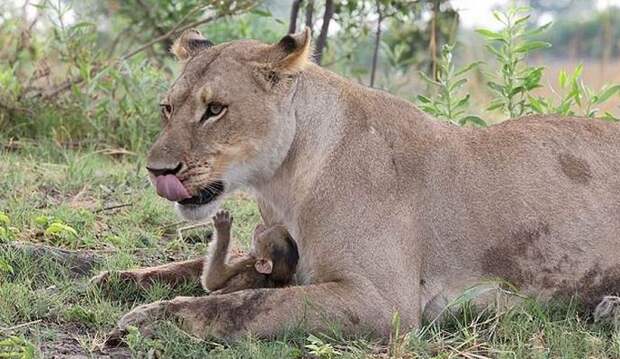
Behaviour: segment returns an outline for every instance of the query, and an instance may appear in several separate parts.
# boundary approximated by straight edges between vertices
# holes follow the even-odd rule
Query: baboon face
[[[285,227],[278,225],[267,228],[262,225],[258,225],[254,232],[251,253],[256,259],[255,269],[260,273],[271,275],[275,280],[285,280],[285,278],[291,278],[295,271],[299,257],[296,244],[288,232]]]

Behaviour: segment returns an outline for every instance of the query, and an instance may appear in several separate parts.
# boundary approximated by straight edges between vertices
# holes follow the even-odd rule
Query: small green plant
[[[5,259],[1,258],[0,259],[0,278],[2,274],[12,274],[14,273],[14,269],[13,268]]]
[[[0,212],[0,243],[11,241],[15,239],[15,234],[18,230],[16,228],[11,226],[11,221],[9,216],[5,212]]]
[[[52,244],[64,246],[72,248],[77,248],[79,240],[78,232],[72,227],[60,220],[45,216],[38,216],[34,218],[34,222],[39,226],[45,228],[44,233],[45,236]]]
[[[328,359],[343,355],[342,353],[334,348],[331,344],[325,342],[321,339],[313,335],[309,335],[307,338],[308,344],[305,345],[305,348],[309,350],[309,353],[322,359]]]
[[[420,72],[421,77],[432,87],[435,89],[435,96],[429,97],[420,95],[416,98],[422,110],[432,115],[438,119],[450,122],[462,126],[470,123],[476,126],[483,127],[487,125],[480,117],[466,113],[470,103],[470,94],[461,95],[462,88],[467,83],[466,74],[479,64],[476,62],[459,69],[454,66],[452,53],[454,45],[444,45],[441,54],[437,69],[436,79],[429,78],[424,72]]]
[[[389,343],[390,357],[395,358],[402,358],[407,350],[407,345],[410,340],[410,333],[406,333],[404,336],[401,332],[401,320],[399,312],[394,312],[391,323],[391,331]]]
[[[0,340],[0,358],[28,359],[33,359],[37,357],[37,350],[35,346],[30,342],[20,337],[16,336],[11,336]]]
[[[486,48],[494,57],[499,67],[499,75],[491,74],[491,80],[487,84],[495,97],[487,108],[488,111],[499,110],[503,112],[511,118],[517,117],[532,112],[528,105],[529,92],[539,87],[544,68],[528,66],[526,62],[527,56],[536,50],[551,47],[549,43],[532,39],[532,37],[545,31],[551,23],[529,29],[528,27],[530,16],[528,7],[513,7],[504,12],[494,11],[493,16],[503,25],[503,29],[499,31],[492,31],[488,29],[481,29],[475,30],[487,40]]]
[[[600,111],[596,106],[604,104],[620,92],[620,85],[618,84],[605,86],[598,91],[593,90],[585,84],[582,78],[583,69],[583,65],[579,65],[573,73],[569,73],[564,70],[561,71],[558,77],[558,89],[556,92],[559,98],[556,104],[549,99],[539,96],[529,96],[529,105],[535,113],[544,114],[556,114],[564,116],[574,116],[578,115],[590,118],[601,118],[606,120],[615,122],[619,120],[611,112],[606,112],[600,115]]]

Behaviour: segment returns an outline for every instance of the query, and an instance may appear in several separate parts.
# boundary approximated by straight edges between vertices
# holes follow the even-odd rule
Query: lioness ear
[[[271,260],[263,258],[258,258],[255,264],[255,267],[256,271],[262,274],[271,274],[273,269],[273,263]]]
[[[284,37],[275,45],[280,55],[274,64],[274,70],[286,73],[294,73],[302,71],[310,62],[311,46],[311,31],[309,27],[305,27],[301,32],[294,34],[290,34]]]
[[[194,29],[189,29],[184,31],[181,35],[173,44],[170,51],[180,60],[185,60],[190,57],[194,56],[203,49],[213,46],[212,42],[202,36],[202,35],[198,30]]]

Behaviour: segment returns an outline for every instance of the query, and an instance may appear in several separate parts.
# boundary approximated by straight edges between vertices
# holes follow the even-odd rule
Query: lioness
[[[119,331],[130,325],[145,326],[164,313],[181,320],[194,335],[233,338],[249,333],[266,338],[301,322],[310,330],[322,330],[336,320],[349,335],[370,329],[377,335],[388,335],[392,313],[399,312],[403,327],[418,327],[423,314],[432,316],[466,288],[490,278],[504,278],[526,293],[544,298],[577,294],[590,304],[606,294],[620,294],[620,127],[603,121],[552,117],[529,117],[482,129],[461,128],[431,119],[412,104],[394,96],[353,83],[310,62],[310,34],[308,29],[271,45],[253,41],[236,41],[214,46],[196,31],[184,33],[174,47],[184,69],[162,102],[163,130],[148,155],[148,168],[159,194],[174,202],[181,215],[190,219],[202,219],[216,211],[224,196],[240,188],[248,188],[256,194],[266,224],[283,223],[295,239],[299,248],[298,286],[274,289],[253,289],[218,296],[184,297],[138,306],[119,321]],[[199,278],[202,259],[135,271],[137,281],[160,277],[166,280]]]

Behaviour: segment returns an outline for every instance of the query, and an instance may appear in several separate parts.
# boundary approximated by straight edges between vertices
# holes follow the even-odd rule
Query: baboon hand
[[[231,226],[232,226],[233,218],[229,213],[228,211],[224,210],[220,210],[214,215],[212,219],[213,219],[214,227],[219,231],[225,231],[230,230]]]

